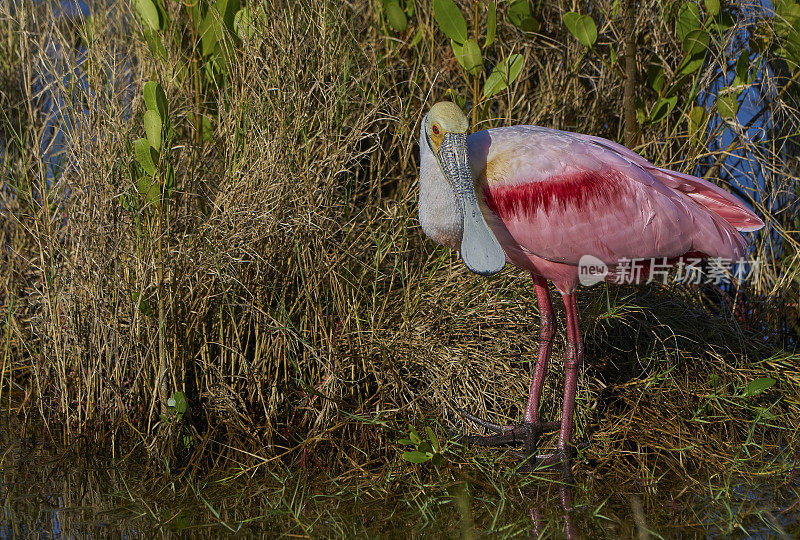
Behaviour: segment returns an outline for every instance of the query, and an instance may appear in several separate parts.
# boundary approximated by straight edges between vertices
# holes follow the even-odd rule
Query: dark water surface
[[[563,485],[561,473],[513,473],[511,461],[493,464],[500,477],[487,474],[485,466],[497,453],[482,451],[474,461],[439,470],[397,461],[391,470],[366,482],[356,476],[347,482],[301,468],[283,468],[281,473],[262,471],[252,474],[215,474],[216,481],[148,473],[146,463],[95,457],[89,451],[58,447],[42,430],[32,431],[19,420],[4,420],[0,434],[0,496],[3,502],[0,538],[126,538],[177,537],[208,538],[231,535],[274,537],[443,537],[452,538],[493,537],[659,538],[685,537],[800,538],[800,470],[754,483],[710,483],[704,487],[689,481],[658,481],[653,484],[605,476],[588,462],[577,463],[572,486]],[[390,489],[363,489],[370,484]],[[525,483],[516,481],[527,474]]]

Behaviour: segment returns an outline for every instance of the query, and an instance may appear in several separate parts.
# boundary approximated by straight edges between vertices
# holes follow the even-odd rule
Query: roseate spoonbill
[[[420,175],[419,220],[425,234],[435,242],[458,250],[465,265],[476,274],[489,275],[500,271],[507,262],[532,274],[541,319],[538,356],[522,424],[505,426],[495,425],[460,411],[465,417],[493,431],[496,435],[470,438],[473,442],[485,445],[524,443],[527,454],[532,454],[540,433],[559,429],[558,422],[542,423],[538,409],[554,335],[554,318],[547,280],[552,281],[563,298],[566,316],[565,384],[557,452],[541,457],[549,463],[569,456],[578,373],[583,354],[576,307],[579,259],[586,254],[597,258],[613,269],[621,260],[675,258],[691,253],[700,257],[736,260],[746,254],[747,242],[738,231],[748,232],[760,229],[765,224],[738,198],[711,183],[686,174],[659,168],[625,147],[601,138],[534,126],[517,126],[485,130],[468,135],[468,120],[460,108],[449,101],[435,104],[422,121],[420,140]]]

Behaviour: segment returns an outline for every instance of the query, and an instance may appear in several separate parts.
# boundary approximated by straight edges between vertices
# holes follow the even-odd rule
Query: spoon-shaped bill
[[[461,257],[469,270],[480,275],[491,275],[502,270],[506,262],[505,254],[499,242],[487,224],[478,204],[471,171],[468,160],[467,138],[465,133],[448,133],[444,138],[439,150],[439,161],[445,174],[450,182],[455,187],[462,209],[463,229],[460,250]]]

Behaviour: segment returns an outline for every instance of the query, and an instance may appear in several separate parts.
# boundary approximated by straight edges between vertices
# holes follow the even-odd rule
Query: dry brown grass
[[[298,4],[271,2],[268,22],[234,58],[228,83],[206,96],[206,108],[219,114],[212,140],[198,148],[192,141],[193,89],[131,36],[126,2],[104,11],[98,23],[102,37],[89,47],[84,86],[68,75],[36,83],[43,71],[74,72],[77,27],[66,21],[54,22],[49,6],[0,7],[3,96],[3,186],[0,196],[4,283],[0,298],[4,341],[3,398],[12,386],[23,391],[13,410],[42,417],[55,437],[99,443],[124,454],[136,450],[169,457],[174,466],[238,465],[247,468],[295,458],[362,471],[396,460],[393,430],[410,422],[458,423],[446,402],[452,399],[478,413],[514,420],[524,406],[531,360],[535,354],[538,319],[529,278],[511,270],[489,280],[469,274],[454,256],[424,240],[416,220],[416,138],[420,114],[449,88],[465,87],[444,41],[429,33],[417,50],[384,36],[374,23],[371,3],[342,7],[317,0]],[[760,282],[738,300],[751,310],[745,327],[703,289],[590,289],[580,297],[588,357],[579,395],[579,431],[596,441],[591,453],[604,467],[649,471],[735,464],[784,445],[798,442],[794,419],[800,412],[800,379],[796,357],[786,353],[798,339],[787,332],[785,256],[796,257],[797,235],[786,224],[785,212],[797,207],[795,163],[775,144],[739,137],[758,162],[725,160],[731,149],[715,149],[716,132],[694,147],[683,123],[667,123],[642,131],[638,150],[656,162],[688,171],[699,158],[709,165],[722,156],[722,170],[759,164],[771,180],[754,203],[770,224],[756,242],[757,253],[770,263]],[[530,38],[506,24],[497,51],[523,51],[528,61],[517,84],[488,107],[486,124],[533,123],[619,139],[621,82],[565,34],[559,15],[570,2],[546,3],[541,34]],[[132,189],[126,143],[141,136],[142,84],[157,78],[167,90],[177,140],[173,153],[178,179],[166,228],[137,227],[137,216],[123,209],[119,200]],[[64,171],[50,180],[37,142],[47,128],[47,95],[64,100],[54,128],[65,134]],[[678,50],[651,1],[638,22],[641,41],[674,64]],[[182,423],[160,420],[159,385],[187,395],[190,410]],[[739,397],[745,385],[758,376],[776,376],[779,385],[755,401]],[[546,393],[546,414],[558,417],[560,340]],[[158,322],[143,303],[165,306],[161,363]],[[753,410],[776,401],[771,422],[753,421]],[[56,44],[64,66],[53,65],[46,52]],[[704,71],[705,83],[716,74],[719,57]],[[180,57],[179,36],[172,36],[170,55]],[[712,387],[708,374],[713,372],[724,382]],[[790,102],[772,104],[793,114]]]

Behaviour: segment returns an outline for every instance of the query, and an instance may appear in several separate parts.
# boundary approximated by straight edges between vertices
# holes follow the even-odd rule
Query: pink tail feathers
[[[647,168],[651,174],[669,188],[684,194],[721,217],[737,230],[744,232],[750,232],[758,230],[764,226],[764,222],[737,197],[708,181],[684,173],[653,167],[652,165]]]

